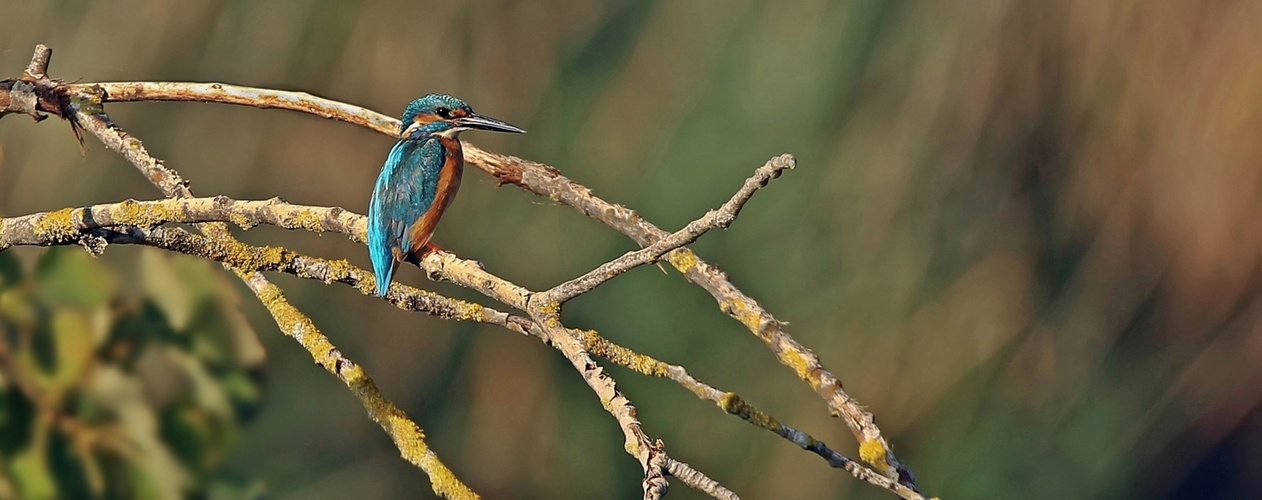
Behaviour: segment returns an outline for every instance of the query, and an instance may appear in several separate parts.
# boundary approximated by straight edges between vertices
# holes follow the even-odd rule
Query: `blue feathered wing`
[[[418,140],[408,139],[400,141],[393,147],[377,180],[370,204],[368,216],[368,245],[373,266],[377,279],[377,295],[385,295],[399,261],[395,256],[396,250],[401,257],[415,251],[407,234],[410,226],[421,218],[434,202],[439,178],[445,159],[445,152],[438,138],[433,136]]]

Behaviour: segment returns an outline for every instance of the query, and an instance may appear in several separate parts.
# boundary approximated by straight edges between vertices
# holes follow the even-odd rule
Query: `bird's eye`
[[[440,107],[435,110],[435,114],[444,119],[450,118],[451,110],[445,107]]]

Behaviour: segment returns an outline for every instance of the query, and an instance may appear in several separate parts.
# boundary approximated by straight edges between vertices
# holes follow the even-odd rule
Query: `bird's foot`
[[[445,250],[431,242],[427,242],[420,250],[417,254],[422,258],[432,252],[445,252]]]

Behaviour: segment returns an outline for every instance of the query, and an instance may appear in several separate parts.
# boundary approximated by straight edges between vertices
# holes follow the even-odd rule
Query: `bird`
[[[405,261],[416,263],[427,253],[436,248],[430,241],[436,225],[455,195],[460,185],[464,160],[459,134],[465,130],[475,129],[511,133],[526,133],[522,129],[500,120],[477,114],[467,103],[450,95],[428,94],[411,102],[403,112],[400,138],[390,151],[375,184],[368,211],[367,244],[376,279],[376,295],[385,296],[398,265]]]

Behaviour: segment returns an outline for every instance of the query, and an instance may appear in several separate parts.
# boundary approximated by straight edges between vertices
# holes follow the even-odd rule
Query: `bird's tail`
[[[376,283],[377,287],[376,294],[382,297],[386,296],[390,284],[392,279],[392,275],[395,268],[396,267],[392,259],[383,266],[378,265],[374,260],[374,269],[376,276]]]
[[[384,297],[387,292],[398,263],[389,245],[381,236],[383,232],[374,227],[370,220],[368,247],[376,279],[376,295]]]

